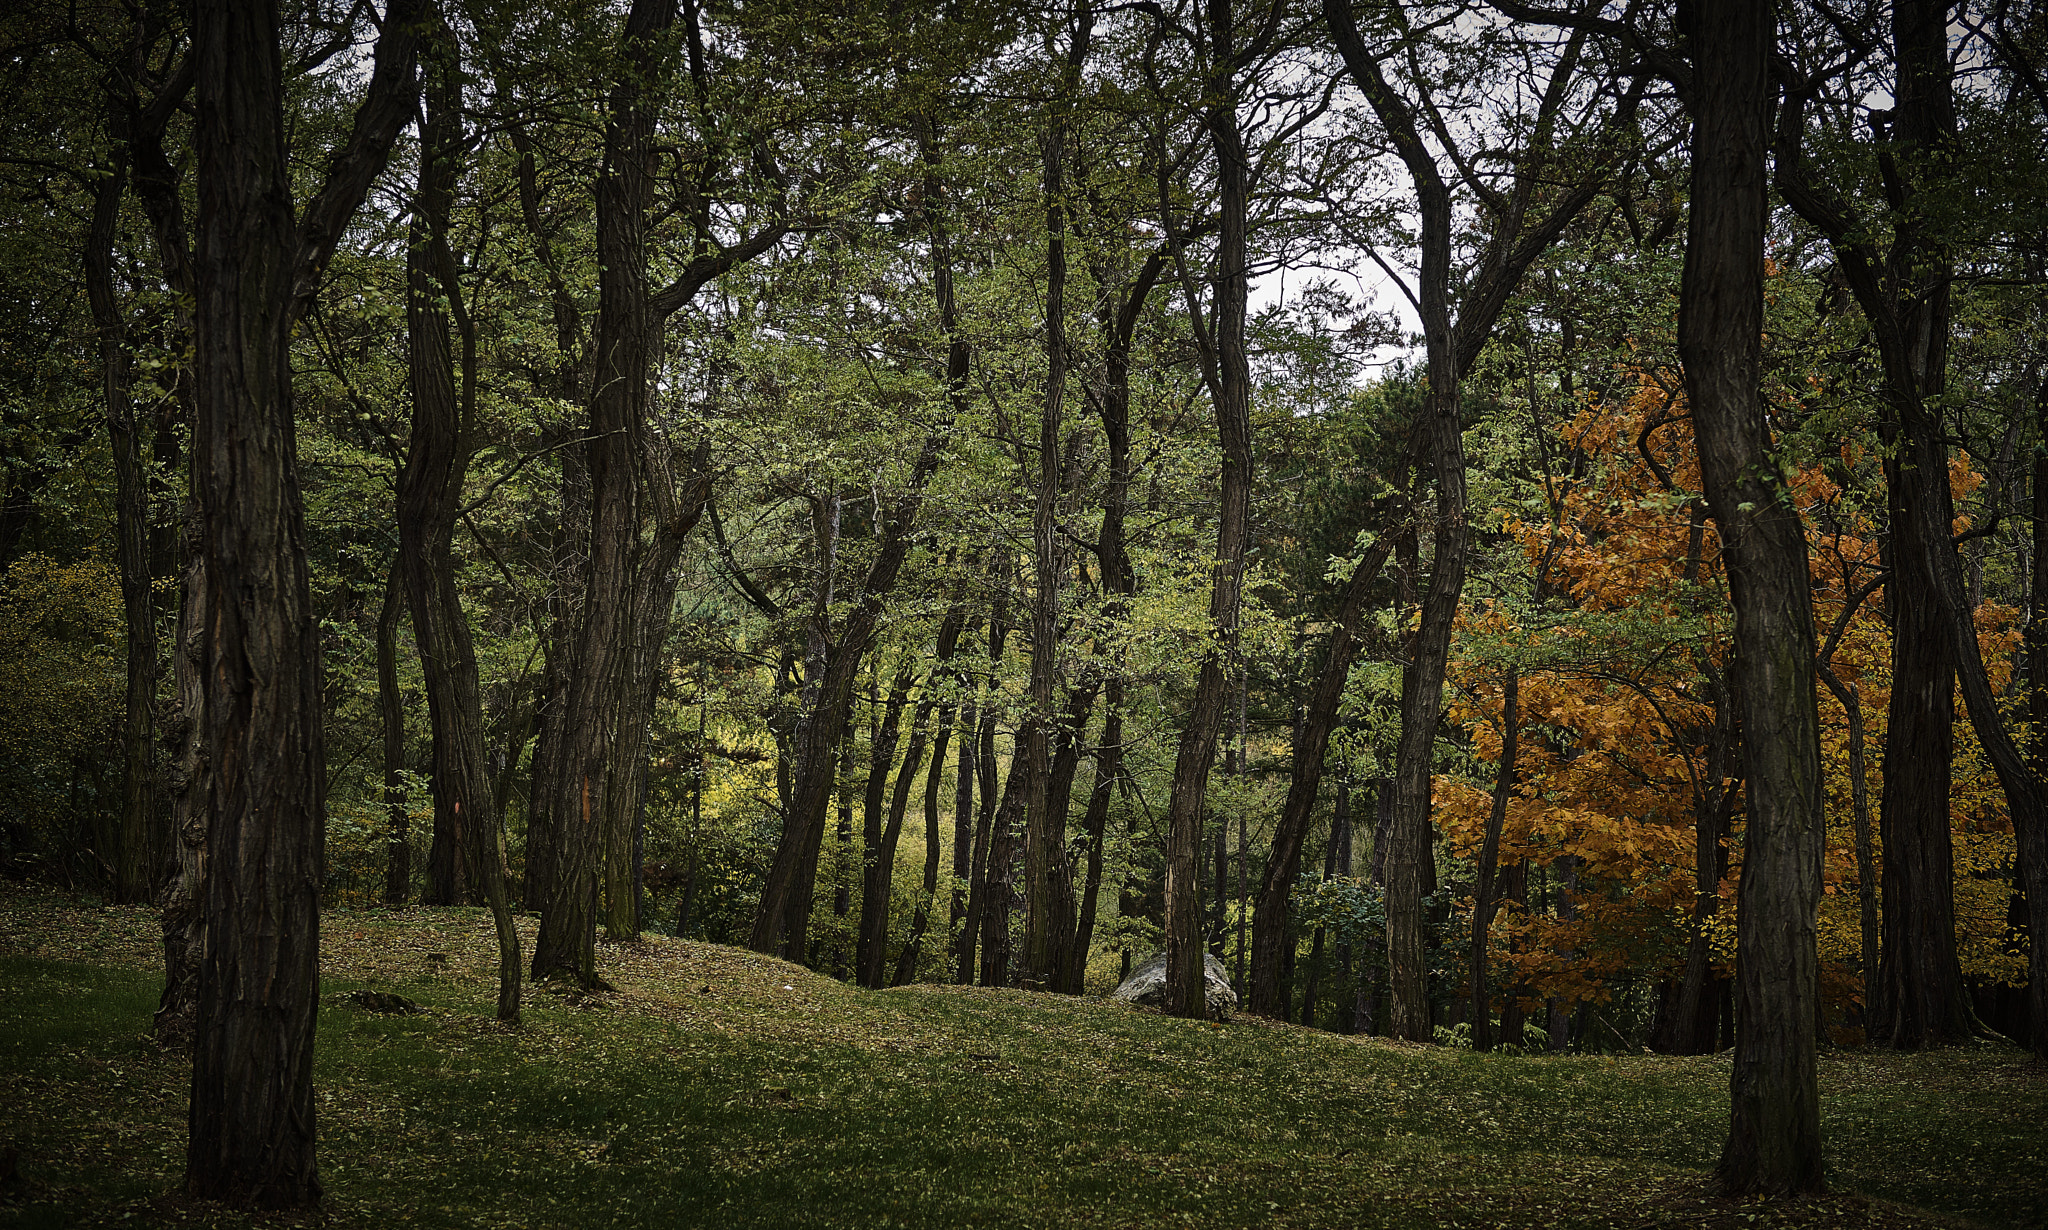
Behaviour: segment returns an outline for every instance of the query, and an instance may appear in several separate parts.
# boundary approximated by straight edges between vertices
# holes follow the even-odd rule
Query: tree
[[[1162,183],[1162,220],[1174,241],[1172,255],[1182,287],[1223,454],[1209,616],[1214,644],[1203,657],[1188,715],[1180,733],[1167,812],[1166,904],[1166,1009],[1176,1016],[1200,1018],[1207,1012],[1201,931],[1198,854],[1207,788],[1224,711],[1241,606],[1253,477],[1250,407],[1251,375],[1245,335],[1250,272],[1248,239],[1253,168],[1238,110],[1247,70],[1264,58],[1278,33],[1283,7],[1275,2],[1249,31],[1241,31],[1231,0],[1208,0],[1200,14],[1197,51],[1202,95],[1199,118],[1215,161],[1217,184],[1213,317],[1202,309],[1185,249],[1184,231],[1173,222],[1163,186],[1169,165],[1162,149],[1154,168]],[[1157,35],[1146,61],[1151,72]]]
[[[552,764],[544,770],[551,785],[548,908],[535,948],[533,974],[595,984],[594,950],[600,881],[607,887],[607,929],[616,939],[638,934],[638,905],[629,852],[645,781],[644,740],[659,676],[655,669],[670,624],[681,545],[701,516],[709,489],[702,458],[675,447],[651,427],[653,352],[663,323],[717,278],[775,246],[790,227],[784,208],[773,209],[759,228],[721,244],[710,213],[713,191],[728,168],[708,150],[683,212],[693,230],[689,256],[674,279],[657,291],[650,276],[648,233],[657,177],[656,119],[671,68],[667,45],[679,16],[675,0],[636,0],[621,32],[618,67],[607,97],[604,160],[596,195],[599,303],[585,460],[590,482],[589,562]],[[705,120],[709,72],[696,5],[682,15],[697,115]],[[721,151],[729,136],[713,132],[703,140]]]
[[[499,1020],[519,1020],[521,960],[500,853],[500,817],[485,742],[476,657],[469,621],[455,585],[453,540],[464,497],[463,485],[475,439],[478,373],[477,328],[468,311],[448,235],[463,143],[460,49],[442,12],[427,13],[421,49],[425,83],[418,191],[407,255],[409,359],[413,425],[398,481],[400,561],[428,695],[433,744],[436,822],[433,904],[454,904],[466,877],[491,909],[500,952]],[[451,352],[450,317],[460,340],[460,357]]]
[[[1941,401],[1948,386],[1957,239],[1963,208],[1955,165],[1960,152],[1945,4],[1901,0],[1889,6],[1894,105],[1873,143],[1883,193],[1859,202],[1823,180],[1807,150],[1809,116],[1832,65],[1789,82],[1774,136],[1777,187],[1792,208],[1829,241],[1842,277],[1868,323],[1880,361],[1883,432],[1892,453],[1887,462],[1891,576],[1885,589],[1894,625],[1894,662],[1880,822],[1884,869],[1883,941],[1871,994],[1872,1036],[1897,1046],[1933,1045],[1969,1037],[1979,1029],[1957,963],[1954,934],[1953,857],[1948,816],[1953,752],[1953,692],[1959,682],[1973,724],[2006,791],[2028,884],[2048,883],[2048,842],[2031,836],[2048,831],[2048,799],[2005,725],[1986,675],[1952,529],[1954,515]],[[2031,890],[2033,1049],[2048,1055],[2048,952],[2048,900],[2037,904]],[[1853,63],[1874,49],[1871,31],[1845,31],[1844,59]],[[1890,241],[1881,247],[1872,223],[1884,218]]]
[[[1815,1027],[1819,977],[1814,925],[1820,882],[1821,784],[1814,632],[1804,531],[1779,467],[1760,398],[1770,53],[1775,41],[1774,8],[1761,0],[1716,0],[1701,5],[1689,39],[1694,71],[1690,104],[1694,121],[1691,196],[1678,338],[1706,492],[1723,544],[1742,670],[1748,819],[1738,923],[1736,1052],[1731,1082],[1731,1127],[1717,1173],[1724,1187],[1735,1194],[1817,1192],[1822,1184]]]
[[[1585,107],[1574,129],[1569,110],[1587,36],[1575,30],[1550,68],[1522,147],[1511,159],[1505,191],[1487,182],[1460,151],[1433,102],[1421,107],[1394,90],[1360,34],[1348,0],[1323,0],[1324,19],[1351,77],[1373,110],[1411,179],[1421,220],[1420,261],[1410,298],[1421,316],[1426,350],[1427,398],[1417,424],[1418,445],[1435,485],[1435,552],[1410,667],[1403,677],[1401,740],[1395,767],[1392,847],[1387,853],[1387,931],[1393,1031],[1416,1042],[1431,1039],[1422,936],[1423,863],[1428,858],[1431,764],[1442,707],[1445,665],[1466,573],[1469,538],[1460,387],[1522,275],[1604,185],[1623,134],[1631,131],[1646,79],[1638,74],[1605,111],[1598,101]],[[1421,130],[1422,115],[1428,115],[1432,134],[1481,206],[1488,238],[1475,267],[1453,280],[1454,194]],[[1411,38],[1404,9],[1389,10],[1398,35]],[[1563,191],[1552,190],[1546,180],[1562,166],[1567,171]],[[1583,147],[1576,166],[1564,156],[1569,143]]]
[[[369,83],[348,137],[329,163],[326,179],[295,220],[285,145],[284,80],[278,13],[273,0],[202,0],[194,6],[198,210],[194,256],[196,429],[194,448],[210,620],[203,651],[209,814],[201,925],[207,940],[199,977],[186,1183],[192,1196],[275,1208],[317,1203],[312,1053],[317,1002],[318,888],[324,824],[319,641],[309,602],[303,517],[296,468],[289,340],[327,262],[414,107],[418,4],[393,0],[384,15]]]

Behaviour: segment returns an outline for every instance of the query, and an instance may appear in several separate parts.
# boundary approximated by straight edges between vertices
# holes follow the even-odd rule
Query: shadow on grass
[[[314,1224],[337,1226],[1045,1227],[1049,1226],[1500,1227],[2044,1225],[2048,1076],[2016,1051],[1985,1047],[1921,1055],[1831,1054],[1822,1069],[1833,1195],[1817,1202],[1743,1206],[1713,1199],[1702,1182],[1719,1149],[1725,1116],[1725,1058],[1501,1057],[1342,1038],[1294,1028],[1178,1022],[1106,1003],[983,989],[916,987],[869,994],[753,953],[659,940],[604,952],[614,995],[530,994],[524,1027],[507,1031],[489,1020],[487,928],[470,911],[331,920],[317,1080],[326,1204]],[[18,1150],[19,1177],[0,1194],[0,1223],[38,1226],[279,1224],[178,1200],[188,1066],[144,1038],[159,983],[150,971],[0,956],[0,1146]],[[406,995],[428,1010],[418,1017],[369,1013],[344,998],[363,987]],[[367,977],[345,975],[350,949],[360,947]]]

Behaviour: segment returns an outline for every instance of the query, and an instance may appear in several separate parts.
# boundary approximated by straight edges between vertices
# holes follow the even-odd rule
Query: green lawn
[[[1822,1071],[1832,1197],[1788,1206],[1726,1205],[1702,1186],[1724,1131],[1726,1059],[1484,1056],[1245,1023],[1225,1027],[1169,1020],[1103,1001],[927,986],[869,994],[750,952],[663,940],[600,954],[615,993],[583,999],[531,992],[525,1028],[504,1032],[489,1019],[488,926],[476,911],[330,913],[318,1081],[326,1204],[319,1224],[334,1226],[931,1226],[2048,1226],[2048,1068],[1994,1045],[1925,1055],[1827,1054]],[[263,1224],[176,1198],[188,1066],[145,1038],[157,991],[147,911],[68,907],[54,897],[0,896],[0,1147],[17,1150],[19,1177],[0,1189],[0,1225]],[[402,993],[431,1010],[419,1017],[378,1016],[348,1005],[338,994],[365,987]]]

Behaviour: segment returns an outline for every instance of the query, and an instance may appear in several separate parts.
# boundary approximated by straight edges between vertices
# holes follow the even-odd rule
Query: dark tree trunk
[[[641,930],[641,863],[647,778],[647,742],[661,685],[663,656],[671,626],[680,557],[688,532],[699,518],[698,508],[680,509],[667,500],[668,506],[656,515],[654,531],[640,548],[627,622],[629,649],[622,663],[617,730],[612,742],[605,823],[604,920],[607,939],[617,943],[637,940]],[[643,483],[652,489],[657,504],[664,503],[664,492],[653,483]],[[666,450],[663,441],[649,439],[649,450]],[[669,468],[665,462],[650,467],[657,476]]]
[[[1719,983],[1712,970],[1711,925],[1720,905],[1720,884],[1728,868],[1727,839],[1737,792],[1728,784],[1739,776],[1740,745],[1737,716],[1743,701],[1739,670],[1733,667],[1718,676],[1712,675],[1703,690],[1715,703],[1714,725],[1708,735],[1706,768],[1695,788],[1695,898],[1683,972],[1654,1044],[1663,1053],[1686,1055],[1713,1053],[1717,1048]]]
[[[419,186],[408,250],[408,325],[412,424],[406,460],[398,479],[399,555],[427,692],[431,728],[436,825],[432,872],[434,894],[440,903],[455,904],[477,889],[491,912],[501,957],[497,1014],[500,1021],[517,1022],[520,1010],[521,957],[503,872],[499,819],[482,715],[480,684],[471,631],[455,582],[453,536],[460,514],[475,415],[478,336],[467,312],[447,236],[463,143],[459,53],[453,33],[437,12],[423,31],[425,101]],[[459,388],[450,331],[451,315],[460,339]]]
[[[1058,670],[1058,638],[1063,570],[1056,521],[1063,474],[1061,443],[1068,365],[1065,294],[1067,281],[1065,151],[1070,101],[1086,56],[1094,17],[1086,0],[1076,14],[1065,60],[1062,87],[1051,107],[1051,119],[1042,137],[1047,258],[1045,351],[1047,367],[1040,419],[1037,484],[1032,517],[1034,582],[1031,604],[1031,661],[1027,707],[1018,741],[1025,764],[1024,885],[1026,920],[1020,985],[1033,990],[1064,990],[1069,981],[1077,912],[1063,816],[1054,817],[1051,801],[1051,754]]]
[[[1086,867],[1079,917],[1067,966],[1066,994],[1083,994],[1083,979],[1091,951],[1104,865],[1104,850],[1109,811],[1121,770],[1124,682],[1120,672],[1112,673],[1106,685],[1104,724],[1094,752],[1095,775],[1083,821]]]
[[[677,18],[676,0],[634,0],[620,41],[621,65],[607,96],[603,163],[596,194],[599,315],[593,343],[588,439],[584,451],[590,494],[589,562],[566,679],[556,746],[547,773],[553,787],[548,820],[547,901],[534,954],[533,974],[595,986],[595,937],[600,883],[612,872],[615,934],[638,934],[637,895],[631,882],[630,833],[638,821],[646,770],[643,741],[659,676],[654,667],[669,625],[678,553],[709,499],[703,452],[685,455],[651,427],[652,359],[664,321],[716,278],[772,247],[788,229],[780,218],[728,247],[700,230],[697,253],[667,286],[654,291],[649,280],[647,234],[657,167],[656,118],[669,74],[665,45]]]
[[[1522,996],[1527,989],[1518,983],[1506,987],[1500,1013],[1501,1022],[1498,1046],[1520,1048],[1525,1045],[1525,1014],[1522,1004]],[[1506,869],[1501,899],[1526,909],[1527,895],[1528,864],[1526,860],[1519,860]]]
[[[833,904],[834,922],[831,933],[832,956],[831,973],[834,978],[844,981],[848,976],[846,941],[850,928],[846,921],[851,907],[851,886],[853,878],[852,729],[849,721],[838,755],[839,772],[837,778],[837,825],[833,853]]]
[[[981,888],[982,902],[979,911],[980,933],[980,975],[983,986],[1010,986],[1014,965],[1012,922],[1016,894],[1011,880],[1019,857],[1025,810],[1024,774],[1013,749],[1011,768],[1003,783],[1000,802],[990,817],[988,851]],[[992,789],[984,794],[984,801],[995,796]],[[993,755],[988,755],[985,763],[993,763]]]
[[[880,625],[884,597],[892,590],[907,554],[924,487],[938,465],[941,435],[928,436],[913,469],[909,489],[886,503],[878,553],[856,594],[854,605],[835,639],[822,626],[813,632],[817,647],[814,655],[815,700],[798,727],[796,766],[790,808],[749,941],[753,950],[801,960],[834,776],[835,751],[843,735],[860,665]],[[829,619],[830,605],[821,605],[813,620]]]
[[[585,459],[590,486],[589,564],[566,682],[549,805],[547,906],[535,944],[532,975],[596,986],[595,947],[599,881],[603,874],[612,740],[628,669],[635,559],[644,500],[638,465],[648,410],[653,318],[647,269],[646,228],[653,195],[655,109],[663,59],[658,47],[677,17],[674,0],[634,0],[621,38],[622,71],[610,88],[596,204],[599,307]]]
[[[972,985],[975,979],[976,955],[981,941],[982,920],[986,904],[992,834],[998,804],[995,741],[996,710],[995,673],[1007,639],[1006,590],[999,590],[990,618],[988,679],[975,736],[973,790],[980,796],[974,820],[968,864],[966,900],[955,955],[957,984]],[[1000,585],[1008,586],[1008,561],[999,561],[996,571]],[[968,787],[962,785],[959,796],[963,805],[968,801]],[[961,770],[965,772],[969,758],[963,745]]]
[[[956,718],[960,734],[955,779],[952,860],[953,885],[949,905],[949,955],[959,969],[971,969],[972,932],[966,925],[971,904],[976,834],[974,798],[978,774],[978,715],[972,691],[973,682],[963,670],[960,681],[965,695]]]
[[[207,626],[205,524],[199,500],[199,471],[187,468],[176,528],[169,541],[154,544],[167,561],[174,556],[181,596],[171,655],[176,715],[165,735],[173,750],[163,786],[170,802],[169,831],[163,847],[160,897],[166,982],[152,1028],[166,1047],[190,1047],[197,1013],[199,963],[204,945],[198,919],[202,902],[211,791],[205,715],[205,659]],[[170,350],[186,352],[193,338],[193,271],[185,218],[181,173],[163,149],[166,126],[191,93],[197,59],[190,52],[166,69],[167,83],[147,105],[134,90],[148,75],[136,58],[149,58],[155,33],[143,22],[131,47],[130,72],[107,76],[106,85],[119,92],[117,133],[124,132],[132,168],[132,187],[150,222],[165,281],[177,300],[169,336]],[[157,463],[171,473],[179,427],[197,428],[195,373],[183,367],[172,372],[171,396],[157,419]]]
[[[1469,959],[1473,1049],[1490,1052],[1495,1044],[1492,1028],[1488,978],[1489,932],[1500,901],[1495,891],[1499,849],[1509,805],[1518,785],[1517,767],[1519,736],[1519,676],[1517,668],[1510,666],[1503,684],[1502,742],[1496,780],[1478,861]]]
[[[122,595],[126,667],[121,743],[121,797],[111,850],[101,852],[112,871],[111,896],[121,903],[138,903],[150,898],[151,870],[150,845],[155,807],[154,705],[157,674],[156,620],[149,544],[148,483],[141,443],[142,433],[133,400],[134,366],[114,272],[116,232],[128,177],[127,150],[117,145],[114,165],[104,168],[96,188],[84,262],[85,283],[99,345],[101,386],[115,475],[116,558]],[[113,95],[116,131],[127,113],[115,91]]]
[[[1535,144],[1515,155],[1513,186],[1495,202],[1496,228],[1477,267],[1454,282],[1451,196],[1430,147],[1420,137],[1415,107],[1393,90],[1359,34],[1349,0],[1323,0],[1324,17],[1350,75],[1378,117],[1411,177],[1421,226],[1418,304],[1426,345],[1428,392],[1417,428],[1419,445],[1436,485],[1435,554],[1410,667],[1404,672],[1400,734],[1394,778],[1394,819],[1385,855],[1391,1034],[1419,1042],[1432,1039],[1421,901],[1434,877],[1429,790],[1448,650],[1467,567],[1468,533],[1460,385],[1525,271],[1597,193],[1608,175],[1603,160],[1594,157],[1556,186],[1551,148]],[[1577,67],[1584,36],[1575,32],[1562,50],[1533,129],[1547,138]],[[1644,82],[1640,76],[1628,87],[1592,144],[1606,145],[1610,134],[1629,131]],[[1556,194],[1544,210],[1530,214],[1539,183]],[[1452,297],[1463,291],[1454,313]]]
[[[559,459],[559,517],[549,541],[549,585],[544,603],[544,625],[539,631],[543,661],[535,717],[535,732],[528,791],[525,883],[522,898],[526,910],[545,916],[555,880],[557,842],[554,810],[563,772],[562,753],[570,674],[580,607],[580,582],[588,566],[588,536],[591,524],[588,475],[583,450],[572,447],[577,431],[564,425],[544,432],[543,442]],[[514,125],[509,132],[518,155],[517,174],[521,216],[548,287],[560,361],[547,375],[546,386],[558,400],[571,403],[584,400],[583,316],[554,257],[554,232],[543,216],[536,155],[524,129]]]
[[[1955,664],[1940,608],[1929,545],[1920,540],[1918,502],[1926,496],[1896,455],[1884,460],[1892,531],[1889,547],[1891,574],[1886,586],[1894,652],[1879,815],[1883,905],[1880,953],[1867,994],[1870,1039],[1874,1043],[1907,1049],[1966,1040],[1976,1031],[1955,948],[1951,806]]]
[[[929,707],[921,702],[913,716],[912,736],[891,797],[888,788],[903,709],[917,680],[908,658],[891,684],[880,727],[872,741],[869,772],[863,796],[861,901],[856,933],[855,978],[860,985],[873,989],[883,987],[882,974],[887,955],[889,909],[893,893],[895,853],[908,794],[922,756]]]
[[[1339,851],[1349,822],[1349,782],[1339,779],[1330,832],[1325,847],[1325,860],[1322,879],[1325,884],[1336,875]],[[1309,960],[1309,970],[1301,1002],[1299,1021],[1305,1026],[1316,1027],[1315,1009],[1324,960],[1325,927],[1319,924],[1314,931]]]
[[[1292,759],[1289,789],[1275,833],[1267,870],[1259,888],[1253,926],[1249,1012],[1274,1016],[1280,1005],[1279,977],[1282,954],[1291,944],[1288,910],[1323,771],[1323,764],[1358,642],[1358,627],[1366,611],[1369,592],[1387,558],[1395,536],[1382,533],[1355,568],[1344,595],[1310,702],[1301,720]]]
[[[1166,820],[1167,833],[1165,903],[1166,1011],[1178,1017],[1201,1019],[1206,1010],[1198,861],[1208,783],[1227,702],[1229,675],[1234,669],[1245,559],[1250,539],[1250,499],[1254,461],[1251,448],[1250,371],[1246,332],[1249,274],[1248,236],[1252,170],[1237,112],[1235,24],[1230,0],[1210,0],[1203,21],[1210,62],[1202,119],[1217,166],[1217,241],[1211,311],[1204,313],[1185,269],[1181,274],[1215,417],[1221,454],[1217,533],[1208,618],[1215,647],[1202,659],[1191,704],[1179,737]]]
[[[1162,253],[1148,257],[1119,299],[1104,295],[1099,319],[1104,342],[1103,385],[1096,402],[1107,446],[1107,479],[1102,503],[1103,515],[1097,542],[1105,621],[1115,623],[1126,617],[1135,591],[1135,576],[1125,541],[1131,474],[1129,413],[1130,401],[1129,368],[1138,316],[1167,263]],[[1069,969],[1068,993],[1080,994],[1094,932],[1109,811],[1123,774],[1125,689],[1123,636],[1118,634],[1106,689],[1104,723],[1094,756],[1094,779],[1083,824],[1087,835],[1087,876]],[[1112,285],[1113,271],[1098,270],[1098,282]]]
[[[1736,625],[1735,652],[1740,663],[1747,815],[1737,943],[1737,1040],[1731,1084],[1731,1127],[1717,1175],[1730,1193],[1818,1191],[1823,1183],[1815,1054],[1818,978],[1816,931],[1824,823],[1807,547],[1798,509],[1780,476],[1760,392],[1767,176],[1765,158],[1774,9],[1764,0],[1717,0],[1702,7],[1691,42],[1694,50],[1692,181],[1679,327],[1680,351],[1706,492],[1721,539]]]
[[[1842,273],[1869,324],[1881,360],[1886,433],[1898,456],[1886,464],[1891,512],[1892,602],[1905,622],[1933,617],[1913,644],[1904,623],[1894,629],[1895,654],[1911,662],[1915,695],[1942,686],[1939,659],[1944,653],[1962,690],[1973,727],[2007,798],[2019,848],[2021,872],[2029,887],[2031,1050],[2048,1057],[2048,798],[2005,722],[1985,670],[1975,631],[1974,607],[1953,542],[1947,447],[1940,408],[1945,389],[1953,263],[1949,238],[1919,205],[1920,197],[1963,191],[1953,169],[1957,133],[1946,7],[1923,0],[1897,0],[1891,7],[1896,78],[1890,137],[1877,151],[1890,209],[1882,220],[1860,218],[1853,206],[1816,182],[1802,156],[1805,98],[1792,96],[1779,109],[1776,156],[1777,184],[1788,204],[1829,239]],[[1924,1046],[1976,1032],[1974,1011],[1950,972],[1954,962],[1952,885],[1947,811],[1932,798],[1933,784],[1920,783],[1912,806],[1892,806],[1892,773],[1888,771],[1880,823],[1887,844],[1898,825],[1900,850],[1884,849],[1885,920],[1872,1015],[1880,1039]],[[1909,767],[1911,775],[1938,768],[1932,751]],[[1940,721],[1931,699],[1923,699],[1922,722]],[[1887,736],[1887,748],[1899,748],[1906,733],[1894,728]],[[1880,251],[1876,234],[1887,235],[1890,247]]]
[[[923,809],[926,850],[921,895],[914,913],[910,932],[900,951],[890,985],[905,985],[914,978],[921,959],[923,943],[937,908],[938,886],[943,847],[938,826],[939,797],[956,710],[953,705],[939,707],[936,732],[932,739],[930,766],[926,776]]]
[[[1228,817],[1214,817],[1214,831],[1211,846],[1213,885],[1210,901],[1208,944],[1210,953],[1221,961],[1225,956],[1229,896],[1228,885]],[[1235,748],[1225,752],[1225,773],[1236,777]]]
[[[282,107],[285,87],[278,16],[270,0],[201,0],[195,5],[197,222],[194,300],[197,427],[192,455],[201,512],[208,605],[203,667],[210,818],[198,921],[202,937],[186,1177],[189,1195],[243,1205],[302,1208],[318,1202],[312,1074],[324,817],[318,624],[310,600],[290,382],[290,338],[329,256],[414,108],[414,48],[421,13],[411,0],[394,0],[387,11],[364,104],[322,187],[295,220]]]
[[[169,784],[171,804],[171,868],[160,898],[165,957],[165,984],[152,1029],[163,1046],[181,1050],[192,1046],[197,1019],[200,963],[204,948],[201,912],[206,875],[211,796],[211,765],[207,746],[205,653],[208,616],[203,524],[193,475],[193,496],[186,501],[184,531],[181,535],[182,567],[179,616],[173,652],[173,676],[177,699],[176,754]]]

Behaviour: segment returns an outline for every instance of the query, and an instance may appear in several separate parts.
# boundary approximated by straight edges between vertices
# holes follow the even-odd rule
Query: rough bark
[[[421,48],[425,82],[419,184],[408,250],[408,338],[412,418],[406,460],[398,478],[399,557],[428,699],[436,818],[431,874],[435,901],[454,905],[476,892],[490,909],[500,956],[497,1016],[516,1023],[520,1012],[521,956],[505,881],[495,787],[489,760],[472,632],[456,584],[453,542],[472,445],[477,385],[477,341],[447,238],[463,142],[459,52],[453,33],[438,11],[427,21]],[[451,345],[451,319],[461,343],[459,357]]]
[[[647,238],[657,171],[656,118],[671,73],[663,48],[678,16],[676,0],[634,0],[620,39],[620,70],[607,92],[603,165],[596,192],[599,312],[594,337],[584,460],[591,489],[588,562],[551,765],[547,902],[534,954],[533,974],[595,985],[594,958],[600,883],[630,840],[645,782],[644,732],[659,677],[652,665],[668,626],[680,546],[704,511],[709,489],[702,451],[684,454],[651,428],[653,355],[663,323],[718,277],[772,247],[788,229],[779,216],[740,241],[722,247],[697,213],[698,251],[671,282],[657,290],[650,282]],[[627,875],[625,890],[611,892],[624,914],[612,920],[628,934],[637,934],[637,900]]]
[[[587,988],[595,985],[595,935],[611,772],[610,746],[627,668],[635,559],[644,507],[637,454],[647,419],[653,319],[647,270],[646,228],[653,195],[655,103],[663,64],[657,45],[676,18],[675,0],[634,0],[621,39],[622,69],[608,94],[603,161],[596,193],[599,303],[585,458],[591,493],[589,561],[563,704],[549,825],[553,842],[547,901],[534,951],[533,977],[567,979]]]
[[[1966,1040],[1976,1029],[1955,948],[1951,814],[1955,661],[1940,608],[1931,549],[1918,532],[1919,502],[1927,497],[1911,472],[1912,461],[1895,455],[1885,458],[1891,575],[1886,594],[1892,637],[1892,673],[1879,814],[1880,847],[1883,851],[1881,936],[1874,976],[1866,989],[1871,1042],[1906,1049]],[[1896,420],[1889,433],[1897,443]]]
[[[159,899],[165,960],[165,984],[153,1022],[153,1033],[164,1047],[183,1050],[192,1046],[197,1021],[200,961],[207,945],[201,908],[206,877],[211,791],[210,759],[207,748],[205,653],[208,618],[203,522],[196,496],[196,474],[193,493],[186,501],[184,531],[181,535],[180,607],[172,660],[176,700],[175,753],[168,783],[171,805],[170,871]]]
[[[1842,274],[1866,319],[1880,359],[1884,430],[1897,454],[1887,464],[1894,604],[1914,603],[1906,617],[1933,617],[1916,644],[1895,628],[1894,650],[1912,664],[1909,699],[1941,687],[1937,658],[1946,653],[1976,732],[2006,796],[2028,889],[2030,1049],[2048,1057],[2048,796],[2007,727],[1984,668],[1969,591],[1951,536],[1953,511],[1940,406],[1945,389],[1954,263],[1949,240],[1924,203],[1965,189],[1954,176],[1955,109],[1945,7],[1927,0],[1897,0],[1891,7],[1896,99],[1877,155],[1886,186],[1882,218],[1868,218],[1814,177],[1802,154],[1805,97],[1789,94],[1779,110],[1775,156],[1777,186],[1789,205],[1828,238]],[[1949,829],[1945,805],[1925,784],[1910,807],[1884,805],[1879,826],[1901,826],[1899,859],[1885,849],[1885,942],[1878,961],[1884,1016],[1873,1022],[1881,1037],[1921,1046],[1975,1032],[1974,1011],[1947,973],[1953,958],[1952,883],[1947,876]],[[1922,723],[1941,720],[1926,699]],[[1905,734],[1894,728],[1886,746],[1898,748]],[[1939,756],[1930,752],[1916,766],[1931,769]]]
[[[1818,1191],[1822,1185],[1815,1028],[1819,987],[1816,924],[1824,827],[1812,616],[1806,543],[1798,509],[1780,474],[1760,395],[1769,60],[1774,41],[1774,10],[1765,0],[1715,0],[1702,6],[1695,31],[1691,197],[1679,324],[1680,352],[1707,496],[1724,549],[1741,671],[1747,818],[1737,941],[1737,1037],[1731,1084],[1731,1123],[1717,1175],[1730,1193]]]
[[[1252,169],[1237,110],[1239,90],[1233,9],[1230,0],[1207,0],[1203,21],[1209,67],[1201,118],[1217,166],[1217,245],[1210,311],[1204,312],[1185,269],[1181,273],[1217,426],[1221,455],[1216,544],[1208,616],[1214,646],[1201,663],[1193,696],[1179,737],[1167,814],[1165,895],[1166,1011],[1171,1015],[1200,1020],[1205,1014],[1205,978],[1198,863],[1208,781],[1214,762],[1236,650],[1244,565],[1250,537],[1250,495],[1253,473],[1249,406],[1251,377],[1246,339],[1249,268],[1248,236]]]
[[[414,51],[420,12],[412,0],[394,0],[385,16],[366,96],[321,188],[295,219],[282,108],[285,87],[278,16],[273,0],[201,0],[195,5],[197,218],[194,302],[197,420],[193,456],[203,523],[208,619],[204,658],[206,741],[210,756],[210,816],[200,914],[203,931],[186,1177],[189,1195],[239,1204],[302,1208],[318,1201],[312,1073],[324,811],[318,628],[310,598],[291,395],[290,338],[336,243],[414,108]]]

